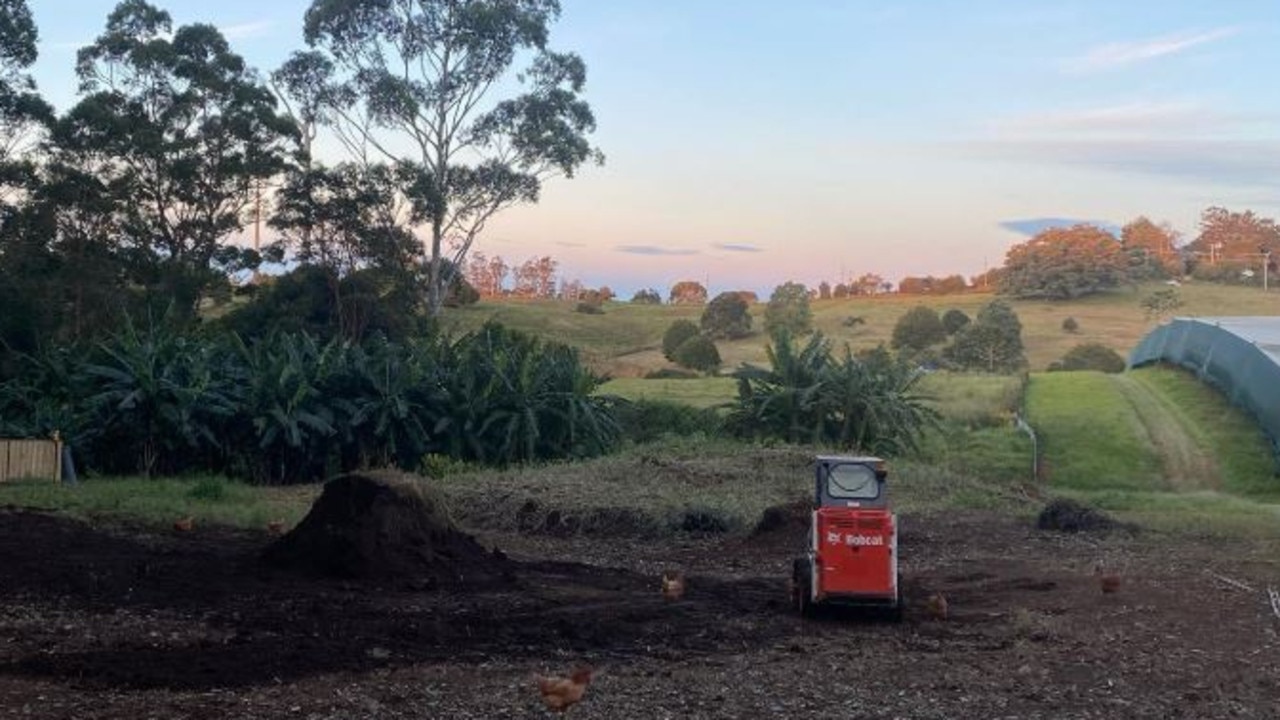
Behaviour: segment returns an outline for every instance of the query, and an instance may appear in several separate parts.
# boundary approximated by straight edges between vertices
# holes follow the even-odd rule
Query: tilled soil
[[[582,662],[600,669],[583,702],[567,714],[579,718],[1147,718],[1280,717],[1280,626],[1265,589],[1280,582],[1273,546],[1108,534],[1038,532],[1028,522],[979,513],[904,518],[901,548],[909,608],[902,624],[849,613],[812,620],[797,619],[787,603],[786,576],[803,532],[792,524],[755,537],[685,537],[662,542],[493,536],[481,540],[501,547],[512,561],[512,581],[499,587],[453,589],[319,579],[267,568],[258,558],[271,539],[264,534],[203,527],[187,534],[95,525],[15,508],[0,511],[0,718],[545,718],[533,685],[534,673],[563,673]],[[679,601],[665,602],[658,591],[660,572],[670,568],[686,572],[689,592]],[[1099,564],[1123,577],[1119,592],[1103,594],[1093,570]],[[926,600],[937,592],[949,600],[946,620],[929,613]]]

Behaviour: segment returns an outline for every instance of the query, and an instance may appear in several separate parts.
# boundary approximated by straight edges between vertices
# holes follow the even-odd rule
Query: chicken
[[[1117,592],[1123,583],[1121,577],[1117,572],[1106,570],[1102,564],[1095,565],[1095,576],[1097,577],[1101,591],[1105,594],[1112,594]]]
[[[685,579],[682,572],[677,571],[664,571],[661,582],[661,592],[664,599],[668,601],[674,601],[682,598],[686,588]]]
[[[550,711],[562,713],[582,700],[586,690],[591,681],[593,672],[592,668],[585,666],[581,666],[574,669],[569,678],[559,677],[550,677],[536,676],[536,683],[543,702]]]
[[[937,620],[947,620],[948,616],[948,602],[945,596],[941,593],[935,593],[928,598],[926,604],[926,608],[930,616]]]
[[[175,531],[184,532],[191,532],[194,528],[194,517],[189,515],[174,522],[173,527]]]
[[[282,520],[274,520],[268,522],[266,527],[269,534],[275,536],[283,535],[285,531],[285,522]]]

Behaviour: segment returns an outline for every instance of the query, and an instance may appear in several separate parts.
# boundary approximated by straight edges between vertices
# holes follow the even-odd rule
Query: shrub
[[[910,351],[921,351],[946,340],[947,332],[935,310],[925,306],[916,306],[903,315],[894,326],[890,347],[897,349],[904,349]]]
[[[714,409],[694,407],[676,402],[657,400],[637,400],[619,403],[616,409],[616,415],[623,437],[632,442],[645,443],[656,441],[667,435],[678,437],[687,437],[701,434],[710,437],[720,434],[722,426],[721,418]]]
[[[1123,372],[1127,366],[1125,359],[1113,349],[1097,343],[1088,343],[1077,346],[1066,353],[1060,361],[1054,363],[1049,367],[1049,371],[1065,371],[1090,370],[1113,374]]]
[[[590,314],[597,315],[604,314],[604,310],[598,302],[583,301],[578,303],[575,308],[575,312],[586,314]]]
[[[944,353],[944,357],[958,368],[993,373],[1009,373],[1023,368],[1026,363],[1021,335],[1021,323],[1013,309],[1006,302],[996,301],[984,307],[979,313],[975,321],[961,330]]]
[[[674,322],[668,329],[664,335],[662,343],[663,354],[666,359],[674,361],[677,348],[687,340],[700,334],[699,326],[687,319],[681,319]]]
[[[1062,331],[1069,333],[1076,333],[1079,329],[1079,323],[1072,317],[1068,317],[1062,321]]]
[[[948,335],[954,335],[971,322],[969,316],[959,309],[949,309],[941,318],[941,322]]]
[[[748,304],[738,292],[726,292],[718,295],[707,305],[700,319],[702,333],[713,339],[738,339],[750,335],[752,322]]]
[[[784,331],[792,336],[804,335],[812,331],[812,316],[809,293],[805,285],[793,282],[788,282],[775,288],[766,307],[764,324],[766,331],[772,336]]]
[[[711,339],[701,335],[697,335],[684,341],[675,351],[673,360],[680,366],[709,373],[721,366],[721,359],[715,344]]]
[[[915,448],[921,433],[939,417],[913,389],[921,375],[915,367],[898,359],[882,347],[854,355],[847,345],[839,360],[832,353],[830,343],[819,334],[815,334],[804,347],[798,347],[783,333],[767,349],[772,368],[766,369],[748,365],[733,373],[738,382],[738,399],[727,420],[728,427],[741,436],[783,439],[788,442],[824,445],[894,455]]]
[[[631,299],[631,303],[636,304],[644,304],[659,305],[663,302],[661,296],[655,289],[643,289],[636,292]]]

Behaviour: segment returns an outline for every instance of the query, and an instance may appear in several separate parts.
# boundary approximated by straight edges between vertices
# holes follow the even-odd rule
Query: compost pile
[[[315,575],[425,586],[487,586],[511,580],[510,563],[498,550],[489,551],[453,524],[442,501],[415,476],[386,472],[342,475],[329,481],[308,514],[298,526],[267,549],[263,558],[272,566]]]

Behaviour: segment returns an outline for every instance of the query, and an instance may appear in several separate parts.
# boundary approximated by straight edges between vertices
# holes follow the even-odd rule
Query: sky
[[[606,163],[548,183],[538,204],[511,209],[489,225],[476,248],[514,264],[546,254],[560,261],[560,277],[611,288],[624,298],[644,287],[665,294],[677,280],[702,281],[711,292],[749,288],[765,296],[781,282],[836,283],[872,271],[894,282],[906,276],[975,275],[1002,263],[1007,250],[1048,219],[1118,226],[1140,215],[1167,222],[1193,240],[1201,210],[1214,205],[1280,217],[1280,100],[1273,75],[1280,64],[1280,4],[1272,0],[852,0],[728,1],[698,0],[562,0],[562,16],[550,35],[554,49],[579,53],[588,67],[587,97],[599,123],[593,139],[607,157]],[[151,0],[172,14],[176,24],[207,22],[220,26],[235,50],[265,74],[303,45],[301,26],[308,0]],[[74,51],[99,35],[115,2],[107,0],[28,0],[42,36],[34,73],[41,90],[61,111],[75,102]]]

